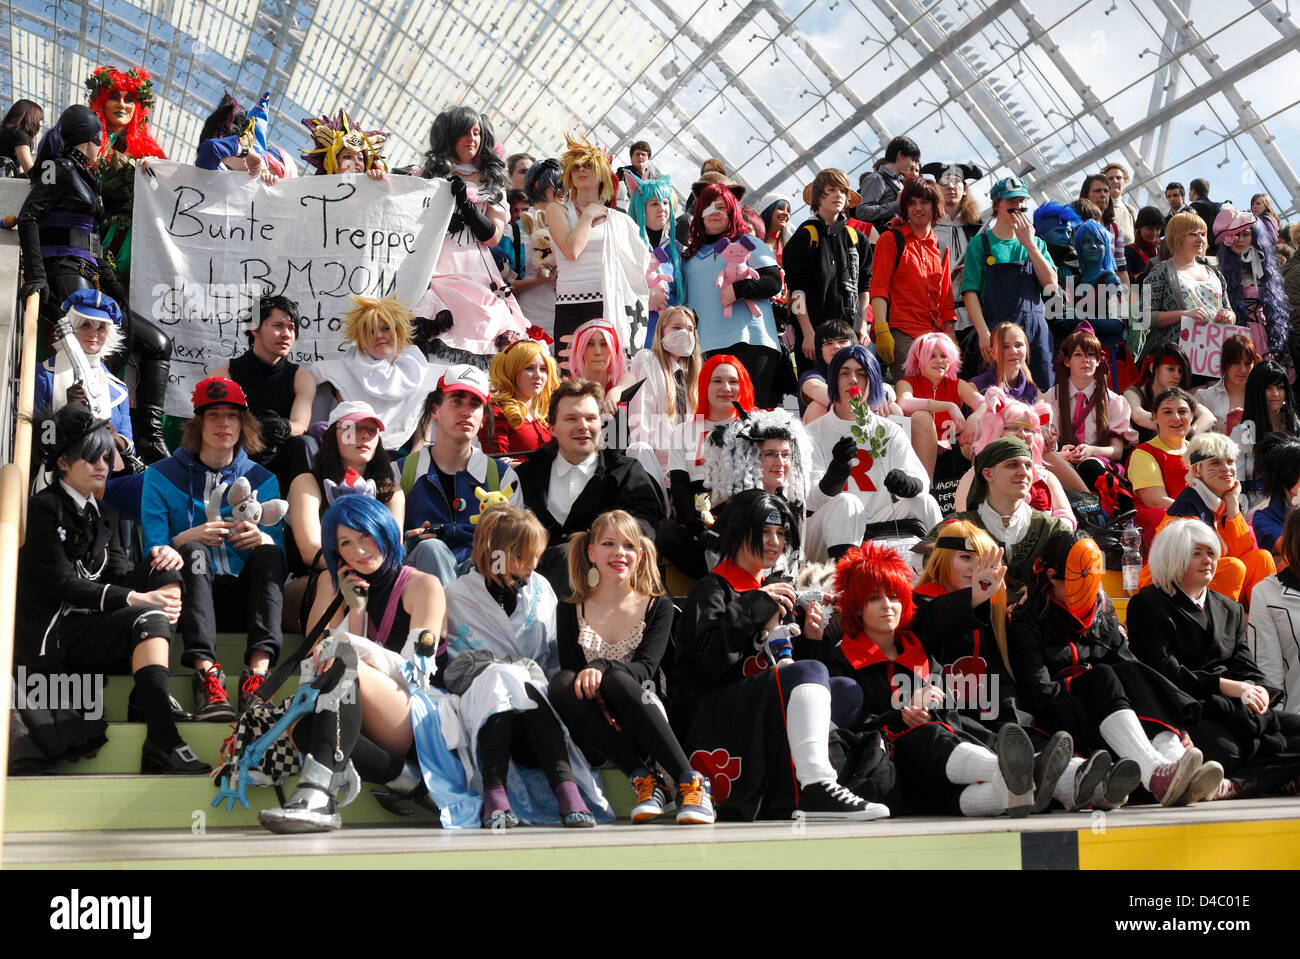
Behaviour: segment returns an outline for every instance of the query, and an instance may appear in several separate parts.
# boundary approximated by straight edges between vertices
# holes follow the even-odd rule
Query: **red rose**
[[[861,390],[859,386],[854,384],[849,387],[848,393],[851,399],[857,400],[861,398]]]

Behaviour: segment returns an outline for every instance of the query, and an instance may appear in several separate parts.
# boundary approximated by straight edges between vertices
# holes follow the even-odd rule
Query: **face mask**
[[[1082,539],[1075,542],[1067,556],[1064,578],[1067,608],[1078,617],[1085,617],[1093,610],[1100,587],[1104,564],[1102,554],[1097,544],[1092,539]]]
[[[663,336],[662,341],[663,348],[672,355],[681,358],[689,357],[693,353],[695,346],[695,336],[692,331],[682,328],[673,331]]]

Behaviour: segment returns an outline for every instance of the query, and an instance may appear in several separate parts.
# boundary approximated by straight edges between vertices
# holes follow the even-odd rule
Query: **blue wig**
[[[673,277],[680,288],[682,273],[679,247],[674,238],[674,225],[678,214],[670,176],[666,175],[645,182],[628,170],[622,173],[629,198],[628,214],[638,226],[643,243],[653,249],[645,224],[646,206],[651,199],[658,200],[668,214],[659,245],[667,248],[672,265]]]
[[[866,399],[867,405],[873,409],[883,402],[885,396],[881,372],[875,355],[866,347],[860,344],[854,344],[840,350],[830,361],[827,380],[829,398],[832,404],[837,403],[840,399],[838,391],[838,375],[845,362],[850,359],[856,360],[866,372],[869,380]]]
[[[374,539],[384,556],[384,564],[379,572],[383,575],[392,575],[401,566],[404,556],[401,534],[395,519],[385,506],[371,497],[359,495],[345,495],[339,497],[327,510],[321,520],[323,556],[334,586],[338,585],[339,558],[337,528],[343,526]]]
[[[1034,226],[1037,233],[1044,234],[1058,221],[1062,224],[1071,225],[1077,229],[1082,221],[1080,216],[1070,205],[1056,202],[1047,202],[1036,208],[1033,215]]]
[[[1117,269],[1112,246],[1111,233],[1097,221],[1089,220],[1080,224],[1073,233],[1071,243],[1077,254],[1082,239],[1089,236],[1096,237],[1103,242],[1104,250],[1100,269],[1097,274],[1083,277],[1085,281],[1092,282],[1100,275],[1108,273],[1117,274]]]
[[[1268,352],[1275,357],[1283,356],[1287,347],[1291,316],[1290,302],[1284,292],[1280,270],[1271,236],[1267,230],[1258,226],[1252,230],[1252,246],[1258,250],[1263,262],[1263,274],[1258,285],[1268,342]],[[1218,265],[1226,281],[1229,303],[1240,325],[1253,319],[1245,300],[1242,281],[1244,261],[1231,249],[1229,243],[1219,244],[1217,251]]]

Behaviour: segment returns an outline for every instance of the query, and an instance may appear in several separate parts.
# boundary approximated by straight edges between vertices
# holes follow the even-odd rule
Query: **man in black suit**
[[[638,462],[614,450],[601,450],[601,407],[604,397],[601,385],[585,379],[565,380],[550,397],[549,413],[553,439],[517,469],[525,505],[539,518],[547,532],[550,543],[538,567],[562,599],[570,594],[567,570],[567,541],[573,534],[587,531],[598,515],[616,508],[630,512],[653,543],[656,527],[667,511],[657,486]]]

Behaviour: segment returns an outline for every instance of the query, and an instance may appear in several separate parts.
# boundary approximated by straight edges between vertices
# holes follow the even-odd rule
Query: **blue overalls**
[[[1033,379],[1042,391],[1050,388],[1054,381],[1052,370],[1053,345],[1046,321],[1041,289],[1028,255],[1023,261],[1004,263],[987,263],[992,254],[986,234],[981,234],[985,263],[980,301],[986,324],[990,330],[1000,322],[1012,322],[1024,329],[1028,342],[1028,361]]]

